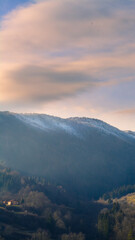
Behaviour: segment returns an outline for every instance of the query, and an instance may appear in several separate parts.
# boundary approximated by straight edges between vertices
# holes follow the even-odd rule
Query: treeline
[[[101,197],[105,200],[106,200],[118,198],[118,199],[128,194],[135,192],[135,185],[127,185],[122,186],[118,188],[113,190],[113,191],[106,193]]]
[[[109,210],[107,209],[102,210],[98,218],[98,239],[101,240],[126,240],[135,240],[135,207],[128,205],[130,204],[124,203],[125,204],[114,203],[112,209]]]
[[[50,201],[59,202],[60,200],[60,199],[66,199],[66,193],[62,186],[59,187],[59,186],[52,184],[48,181],[47,181],[45,177],[31,176],[25,176],[9,168],[6,168],[0,165],[0,196],[4,195],[3,193],[9,192],[12,194],[17,194],[21,191],[25,189],[28,191],[28,187],[32,191],[42,192],[48,195],[48,197],[52,200]],[[61,195],[63,195],[63,197],[61,198]],[[18,195],[17,195],[18,197],[20,196]],[[65,194],[65,198],[64,197]]]
[[[6,168],[0,165],[0,191],[9,191],[15,193],[16,193],[20,190],[22,186],[31,185],[37,185],[44,186],[49,184],[44,177],[30,176],[24,176],[19,173],[19,172],[11,170],[10,168]]]
[[[14,192],[18,192],[21,187],[21,180],[20,176],[16,173],[14,171],[14,173],[9,169],[0,169],[0,191],[10,191],[16,193]]]

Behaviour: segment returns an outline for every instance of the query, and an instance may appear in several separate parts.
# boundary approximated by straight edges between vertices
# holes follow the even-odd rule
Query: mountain
[[[25,173],[31,175],[45,176],[48,180],[69,190],[75,195],[88,198],[97,198],[106,192],[125,184],[135,184],[135,135],[130,132],[121,131],[100,120],[87,118],[70,118],[66,119],[40,114],[19,114],[7,112],[0,112],[0,156],[1,162],[7,166]]]

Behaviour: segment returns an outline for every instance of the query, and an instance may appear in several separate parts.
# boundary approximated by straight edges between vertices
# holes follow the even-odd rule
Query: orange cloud
[[[122,110],[116,112],[117,114],[126,115],[135,115],[135,108],[131,108]]]

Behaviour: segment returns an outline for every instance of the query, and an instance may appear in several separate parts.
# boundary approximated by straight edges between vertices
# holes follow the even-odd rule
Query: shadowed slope
[[[63,119],[45,115],[39,115],[35,114],[29,115],[16,114],[5,112],[0,112],[0,159],[5,162],[6,165],[29,174],[41,175],[46,177],[57,184],[61,184],[75,193],[85,197],[98,197],[106,191],[109,191],[121,185],[135,183],[135,178],[134,174],[135,170],[135,140],[133,136],[119,130],[99,120],[83,118],[77,118]]]

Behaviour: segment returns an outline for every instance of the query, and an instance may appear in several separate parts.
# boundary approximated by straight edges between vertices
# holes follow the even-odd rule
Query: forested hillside
[[[79,197],[78,199],[64,188],[62,185],[52,185],[46,178],[33,176],[25,176],[9,168],[5,168],[1,164],[0,169],[0,239],[3,240],[135,240],[135,197],[134,186],[124,186],[115,190],[111,193],[105,193],[110,198],[100,201],[82,201]],[[114,194],[122,193],[123,197],[116,198]],[[124,195],[124,191],[132,191],[132,194]]]
[[[130,133],[123,132],[99,120],[84,118],[79,118],[63,119],[45,115],[31,114],[17,114],[6,112],[0,112],[0,159],[6,166],[20,171],[25,174],[46,177],[51,183],[59,185],[62,183],[63,187],[69,190],[77,197],[81,197],[84,199],[97,199],[106,192],[108,192],[123,185],[135,184],[135,177],[134,173],[135,169],[135,137]]]
[[[121,200],[115,199],[114,204],[113,204],[111,209],[109,210],[106,208],[102,210],[101,211],[98,218],[98,238],[101,240],[113,240],[111,239],[118,240],[134,240],[135,238],[135,194],[131,194],[131,195],[124,196]]]
[[[0,233],[1,239],[6,240],[10,239],[13,240],[21,240],[25,239],[30,240],[78,240],[98,240],[98,231],[96,226],[98,217],[100,210],[104,208],[104,205],[97,203],[85,201],[82,201],[73,197],[71,193],[64,189],[62,185],[51,185],[45,178],[30,176],[32,177],[26,177],[15,171],[6,168],[1,166],[0,169]]]

